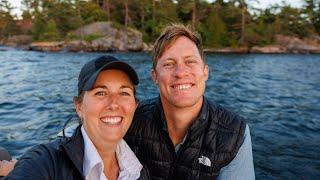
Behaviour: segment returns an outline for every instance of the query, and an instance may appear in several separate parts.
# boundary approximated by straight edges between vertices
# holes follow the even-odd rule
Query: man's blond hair
[[[156,41],[153,48],[152,53],[153,68],[155,68],[157,64],[158,59],[161,57],[165,50],[169,48],[175,40],[182,36],[189,38],[190,40],[194,42],[197,47],[198,50],[203,61],[205,61],[204,56],[201,37],[198,33],[194,31],[189,27],[182,24],[169,24],[163,31]]]

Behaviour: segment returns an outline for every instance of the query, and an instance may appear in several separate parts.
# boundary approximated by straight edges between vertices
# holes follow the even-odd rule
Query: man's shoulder
[[[225,107],[219,104],[213,100],[211,99],[206,98],[206,102],[208,106],[210,113],[210,118],[214,121],[211,121],[229,129],[241,129],[242,132],[243,130],[244,132],[246,123],[244,118],[236,113]]]
[[[153,99],[148,99],[141,102],[140,102],[138,107],[135,113],[132,124],[127,132],[127,136],[132,135],[134,139],[138,136],[135,134],[139,132],[141,136],[142,135],[147,132],[149,133],[154,129],[155,129],[157,125],[156,120],[160,117],[156,114],[159,112],[158,105],[158,99],[156,98],[151,98]],[[128,141],[128,139],[125,140]]]
[[[148,113],[154,111],[154,110],[156,107],[158,102],[158,98],[152,98],[144,100],[140,102],[139,103],[138,108],[136,110],[135,115],[143,114]]]
[[[210,99],[206,99],[205,102],[208,105],[209,117],[211,124],[209,130],[210,129],[216,132],[208,134],[213,134],[217,133],[218,138],[213,147],[217,147],[216,144],[220,144],[216,150],[216,152],[223,153],[228,157],[225,161],[221,163],[221,167],[223,167],[231,162],[231,161],[236,155],[238,151],[242,144],[245,137],[246,122],[245,122],[244,118],[225,107]]]

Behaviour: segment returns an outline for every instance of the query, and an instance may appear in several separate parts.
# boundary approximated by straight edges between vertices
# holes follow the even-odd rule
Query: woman
[[[4,176],[8,176],[7,175],[13,168],[17,160],[13,159],[12,158],[8,151],[4,148],[0,146],[0,180],[2,180]]]
[[[148,179],[148,174],[124,140],[122,139],[131,124],[134,113],[138,103],[135,97],[135,87],[138,83],[138,78],[136,73],[131,66],[110,56],[103,56],[89,62],[82,67],[78,80],[78,96],[74,98],[74,104],[81,123],[71,138],[66,138],[60,139],[48,144],[37,146],[24,155],[17,163],[13,171],[7,177],[7,179],[99,179],[106,179],[110,180],[119,179]]]

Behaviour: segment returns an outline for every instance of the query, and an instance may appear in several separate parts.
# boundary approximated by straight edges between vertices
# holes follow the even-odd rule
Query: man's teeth
[[[180,85],[174,86],[175,89],[182,90],[190,89],[191,88],[191,84],[182,84],[184,85]]]
[[[102,118],[102,121],[108,124],[115,124],[119,123],[122,119],[121,117],[105,117],[107,118]]]

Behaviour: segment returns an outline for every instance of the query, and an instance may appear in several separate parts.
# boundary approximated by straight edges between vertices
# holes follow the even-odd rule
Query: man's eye
[[[97,96],[105,96],[106,94],[107,93],[103,91],[99,91],[94,94]]]
[[[191,64],[196,63],[196,60],[190,59],[191,60],[187,60],[187,64]]]
[[[125,96],[131,96],[131,94],[127,92],[121,92],[120,95]]]

